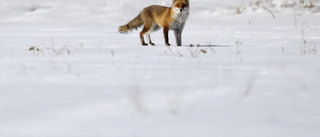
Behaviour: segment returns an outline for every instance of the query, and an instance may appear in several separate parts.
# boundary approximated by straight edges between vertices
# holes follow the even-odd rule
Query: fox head
[[[174,11],[179,13],[180,11],[180,13],[185,12],[189,10],[189,0],[173,0],[173,4],[172,7],[174,10]]]

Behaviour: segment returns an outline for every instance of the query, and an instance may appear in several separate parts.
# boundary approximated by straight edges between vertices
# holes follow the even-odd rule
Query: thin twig
[[[265,9],[273,16],[274,19],[275,17],[275,16],[273,12],[269,9],[266,7],[262,7]]]

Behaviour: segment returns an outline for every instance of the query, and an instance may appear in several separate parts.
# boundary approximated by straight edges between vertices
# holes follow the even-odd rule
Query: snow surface
[[[183,33],[183,47],[165,47],[161,31],[151,34],[155,47],[141,47],[137,31],[125,35],[117,33],[117,27],[126,23],[140,12],[141,8],[154,4],[170,6],[171,0],[152,1],[142,0],[14,0],[0,0],[0,137],[259,137],[318,137],[320,133],[320,50],[320,25],[319,0],[314,0],[315,7],[307,9],[291,0],[258,1],[232,0],[224,1],[214,0],[190,1],[191,7],[190,16]],[[173,46],[175,42],[171,31],[170,41]],[[295,6],[282,6],[290,3]]]

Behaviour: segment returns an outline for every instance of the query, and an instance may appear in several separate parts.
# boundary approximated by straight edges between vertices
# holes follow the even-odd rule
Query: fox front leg
[[[164,27],[163,30],[164,37],[165,41],[165,45],[168,46],[170,46],[169,41],[168,35],[169,29],[169,27]]]
[[[177,46],[181,46],[181,34],[182,32],[178,29],[173,31],[175,32],[174,33],[176,41]]]
[[[182,33],[185,23],[182,23],[180,27],[174,30],[174,33],[176,41],[177,46],[182,46],[182,41],[181,43],[182,39],[182,35],[181,37]]]

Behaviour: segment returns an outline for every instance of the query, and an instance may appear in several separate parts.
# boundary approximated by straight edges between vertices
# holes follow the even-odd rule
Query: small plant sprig
[[[181,57],[184,55],[180,54],[180,52],[178,50],[174,51],[168,46],[165,46],[166,48],[165,52],[164,52],[166,55],[169,50],[169,53],[179,55]]]
[[[197,57],[202,54],[216,53],[216,52],[213,46],[211,46],[211,44],[203,46],[203,48],[200,44],[194,45],[195,44],[190,44],[187,48],[189,52],[191,57]],[[185,56],[178,50],[174,50],[170,47],[165,45],[166,49],[164,52],[165,54],[170,53],[175,55],[179,55],[181,57]]]
[[[188,50],[189,48],[189,50],[191,57],[197,57],[202,54],[214,53],[216,52],[212,45],[210,44],[205,48],[201,48],[201,45],[199,44],[196,45],[190,44]]]
[[[242,42],[238,41],[236,41],[236,45],[237,49],[236,52],[236,56],[240,55],[241,53],[240,47],[242,44]]]
[[[46,44],[32,46],[28,48],[28,51],[32,51],[30,52],[34,53],[32,54],[37,56],[41,55],[45,56],[45,53],[56,56],[63,55],[71,55],[71,48],[74,48],[74,53],[79,53],[80,49],[81,48],[83,47],[83,43],[81,42],[79,46],[75,47],[69,46],[63,46],[59,48],[56,47],[52,38],[51,41],[52,45],[44,45]]]
[[[273,17],[274,18],[276,17],[275,12],[278,12],[276,7],[280,7],[282,9],[287,9],[302,10],[306,10],[310,12],[311,13],[318,13],[320,12],[320,8],[319,1],[317,0],[283,0],[278,2],[274,2],[274,0],[256,0],[253,2],[248,3],[250,4],[246,4],[243,2],[238,6],[230,7],[229,10],[229,14],[234,15],[239,15],[244,13],[249,10],[257,11],[257,9],[262,9],[268,11]]]
[[[300,30],[299,31],[301,35],[300,42],[301,40],[300,49],[300,53],[303,54],[312,54],[310,53],[316,54],[317,52],[317,47],[316,43],[312,41],[312,42],[306,40],[305,33],[307,30],[312,31],[311,27],[309,26],[308,22],[304,21],[302,24],[301,28],[299,29],[298,29],[297,24],[297,17],[302,17],[302,15],[298,14],[296,14],[295,17],[295,26],[297,30]]]
[[[69,55],[71,54],[70,51],[67,46],[63,46],[62,48],[56,48],[45,45],[41,45],[43,46],[31,46],[28,50],[33,52],[35,54],[33,55],[38,55],[40,54],[45,55],[44,52],[44,51],[48,51],[46,52],[52,55],[63,55],[65,54]]]

